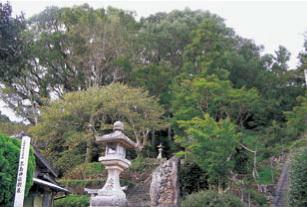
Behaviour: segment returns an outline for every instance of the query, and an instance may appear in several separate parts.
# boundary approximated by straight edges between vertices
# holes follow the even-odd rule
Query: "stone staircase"
[[[288,207],[288,194],[290,181],[289,180],[289,161],[286,161],[284,165],[283,166],[281,175],[276,189],[274,198],[272,201],[271,207]]]
[[[134,187],[130,190],[127,193],[128,207],[150,207],[150,198],[149,191],[152,179],[152,178],[150,175],[143,183],[138,185]]]

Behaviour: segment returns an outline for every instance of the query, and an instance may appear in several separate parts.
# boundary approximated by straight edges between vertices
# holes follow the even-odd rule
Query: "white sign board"
[[[26,181],[27,172],[28,162],[29,153],[30,145],[30,137],[26,136],[23,136],[21,146],[20,152],[19,163],[17,174],[16,185],[15,198],[14,203],[14,207],[23,207],[24,197]]]

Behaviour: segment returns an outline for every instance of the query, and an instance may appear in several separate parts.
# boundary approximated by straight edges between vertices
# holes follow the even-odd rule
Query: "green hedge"
[[[99,187],[101,188],[105,183],[105,179],[62,179],[57,181],[67,188],[95,188]]]
[[[298,152],[294,157],[294,158],[292,162],[290,176],[290,182],[289,201],[289,205],[292,207],[306,207],[307,205],[307,148],[304,148]]]
[[[58,199],[57,198],[54,202],[54,207],[88,207],[90,204],[90,196],[86,195],[76,195],[72,194],[64,198]]]
[[[101,188],[105,185],[106,180],[104,179],[62,179],[57,181],[66,188],[74,189],[79,188]],[[134,185],[135,184],[130,181],[121,179],[120,182],[121,186],[128,186],[128,188],[132,188]]]
[[[17,139],[8,137],[8,136],[0,133],[0,207],[9,207],[13,206],[12,201],[13,203],[16,184],[16,180],[19,161],[19,156],[21,141]],[[29,190],[33,183],[33,178],[35,166],[35,157],[32,148],[30,150],[29,157],[27,174],[27,178],[25,192],[26,197],[29,191]]]
[[[201,192],[194,193],[187,196],[181,203],[181,207],[244,207],[245,205],[235,196],[231,194],[226,193],[220,194],[214,191],[199,191]]]

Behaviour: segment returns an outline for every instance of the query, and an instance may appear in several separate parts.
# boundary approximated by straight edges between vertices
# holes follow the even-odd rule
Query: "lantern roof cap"
[[[122,144],[124,147],[129,148],[134,148],[136,147],[136,143],[131,140],[122,132],[124,129],[124,125],[122,122],[118,121],[116,121],[113,126],[113,131],[112,133],[101,136],[96,136],[96,141],[103,143],[108,143],[113,142]]]

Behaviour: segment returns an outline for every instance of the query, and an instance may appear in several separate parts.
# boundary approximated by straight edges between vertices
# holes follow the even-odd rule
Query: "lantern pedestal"
[[[108,178],[103,188],[99,190],[98,190],[97,194],[98,195],[91,198],[91,207],[105,207],[107,206],[126,207],[127,205],[126,195],[125,194],[121,188],[119,180],[119,176],[123,169],[117,166],[109,166],[105,168],[108,170]]]

